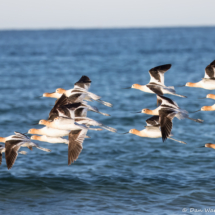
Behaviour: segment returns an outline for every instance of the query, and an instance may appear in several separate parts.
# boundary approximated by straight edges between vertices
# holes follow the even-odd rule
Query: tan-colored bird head
[[[194,87],[195,83],[189,82],[187,82],[185,86],[192,87]]]
[[[201,111],[211,111],[215,110],[215,108],[212,106],[203,106],[201,109]]]
[[[56,93],[62,94],[66,92],[66,90],[62,88],[58,88],[57,90],[56,88]]]
[[[0,137],[0,142],[6,143],[4,142],[6,142],[6,138],[2,137]]]
[[[30,137],[32,138],[30,139],[35,140],[40,140],[41,138],[41,136],[34,135]]]
[[[61,97],[61,94],[55,92],[53,93],[44,93],[43,96],[44,97],[57,98],[57,99]]]
[[[215,144],[210,143],[206,143],[205,146],[206,147],[215,149]]]
[[[206,98],[215,99],[215,95],[213,94],[207,94]]]
[[[138,130],[136,129],[131,129],[130,128],[129,133],[134,134],[136,134]]]
[[[38,129],[35,129],[33,128],[29,130],[28,133],[31,134],[38,134]]]
[[[142,86],[138,84],[133,84],[131,88],[138,89]]]
[[[50,122],[46,120],[43,119],[39,121],[39,124],[42,125],[49,125]]]

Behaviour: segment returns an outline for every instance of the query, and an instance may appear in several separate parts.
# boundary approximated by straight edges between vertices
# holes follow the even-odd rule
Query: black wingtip
[[[79,80],[79,81],[74,84],[83,83],[91,83],[91,82],[90,78],[86,76],[82,76]]]

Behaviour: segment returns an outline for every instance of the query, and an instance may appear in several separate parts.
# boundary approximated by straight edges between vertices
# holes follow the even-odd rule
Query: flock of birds
[[[12,168],[12,167],[16,160],[18,154],[26,154],[26,152],[21,151],[19,152],[20,147],[26,147],[32,150],[32,146],[47,152],[51,152],[49,149],[43,148],[36,144],[31,141],[36,140],[44,142],[53,143],[63,143],[68,145],[68,166],[77,159],[83,148],[82,144],[85,138],[90,138],[87,134],[88,130],[97,130],[97,131],[105,129],[112,132],[116,132],[117,130],[111,127],[104,125],[99,122],[87,117],[87,112],[92,111],[101,114],[105,116],[110,116],[109,114],[103,113],[99,111],[97,107],[92,106],[87,103],[87,101],[92,101],[94,100],[100,103],[109,107],[112,107],[112,104],[101,100],[101,97],[94,94],[88,91],[91,84],[91,80],[86,76],[82,76],[79,81],[74,84],[74,88],[67,90],[60,88],[56,89],[55,93],[44,93],[42,97],[49,97],[57,99],[53,107],[50,112],[47,120],[40,120],[38,124],[44,125],[44,127],[40,129],[35,129],[33,128],[28,131],[29,134],[37,134],[39,135],[34,135],[30,138],[23,134],[15,131],[15,134],[8,137],[0,137],[0,142],[4,142],[6,146],[0,145],[0,160],[2,163],[2,153],[5,153],[6,162],[8,169]],[[100,128],[91,128],[91,126],[96,126]],[[68,139],[61,138],[68,135]]]
[[[88,91],[92,81],[86,76],[82,76],[79,81],[74,84],[74,88],[67,90],[59,88],[53,93],[44,93],[42,97],[49,97],[57,99],[51,111],[47,120],[40,120],[39,124],[45,126],[40,129],[31,129],[27,132],[34,135],[30,138],[24,134],[17,132],[13,135],[6,137],[0,137],[0,142],[6,143],[4,145],[0,145],[0,165],[2,161],[2,153],[5,153],[6,162],[8,169],[12,168],[17,158],[18,154],[26,154],[26,151],[19,151],[21,147],[26,147],[31,150],[34,147],[47,152],[51,151],[38,145],[31,141],[34,140],[51,143],[63,143],[68,145],[68,165],[77,160],[83,148],[82,144],[85,138],[90,138],[87,134],[88,130],[95,130],[97,131],[105,129],[112,132],[117,132],[117,129],[104,125],[99,122],[87,117],[87,112],[92,111],[107,116],[111,115],[99,111],[97,107],[92,106],[87,103],[87,101],[96,101],[108,107],[113,107],[110,103],[103,101],[100,96],[96,95]],[[187,97],[185,96],[177,94],[173,86],[165,87],[164,80],[164,73],[171,68],[171,64],[166,64],[149,69],[150,78],[150,82],[145,85],[133,84],[130,88],[137,89],[149,93],[156,94],[157,98],[157,108],[153,110],[143,109],[139,113],[154,115],[145,121],[147,125],[143,130],[132,129],[124,134],[131,133],[141,137],[154,138],[162,138],[164,142],[167,138],[185,144],[187,144],[183,141],[173,139],[171,132],[174,118],[182,119],[186,118],[199,123],[203,123],[203,120],[190,118],[188,112],[180,108],[175,101],[162,95],[169,94],[185,98]],[[193,87],[197,87],[211,90],[215,90],[215,60],[205,68],[205,74],[204,79],[196,83],[187,82],[184,86]],[[212,106],[203,106],[199,111],[211,111],[215,110],[215,104]],[[203,147],[215,148],[215,144],[207,143]],[[215,95],[209,93],[205,98],[215,99]],[[61,138],[68,135],[68,139]],[[95,126],[98,128],[93,128],[90,126]]]
[[[164,80],[164,73],[171,68],[171,64],[167,64],[165,65],[158,66],[149,70],[150,77],[150,82],[145,85],[134,84],[130,87],[123,89],[128,89],[132,88],[140,90],[145,92],[150,93],[156,94],[157,98],[157,108],[153,110],[147,109],[141,109],[143,110],[137,113],[143,113],[153,115],[152,117],[146,120],[146,124],[145,129],[140,131],[136,129],[132,129],[126,133],[131,133],[141,137],[156,138],[162,137],[163,142],[168,138],[181,143],[186,144],[185,142],[181,141],[171,138],[172,135],[171,132],[173,124],[172,122],[174,118],[182,119],[186,118],[199,123],[203,123],[203,120],[190,118],[188,112],[182,109],[178,106],[176,102],[169,98],[162,95],[165,94],[169,94],[185,98],[187,97],[182,95],[177,94],[173,86],[165,87]],[[215,90],[215,60],[205,68],[205,74],[204,79],[196,83],[187,82],[184,86],[191,87],[196,87],[211,90]],[[215,110],[215,104],[212,106],[204,106],[199,110],[194,112],[203,111],[211,111]],[[207,143],[204,147],[215,148],[215,144]],[[205,98],[215,99],[215,95],[209,93]]]

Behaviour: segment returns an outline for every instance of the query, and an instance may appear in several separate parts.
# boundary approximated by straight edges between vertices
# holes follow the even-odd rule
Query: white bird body
[[[62,137],[52,137],[44,135],[40,136],[37,136],[35,135],[31,137],[32,139],[40,141],[47,142],[55,144],[58,143],[62,143],[69,144],[69,140],[61,138]]]
[[[64,130],[52,128],[46,126],[40,129],[30,129],[28,132],[28,133],[33,134],[45,135],[51,137],[59,137],[68,136],[70,132],[70,130]]]
[[[165,94],[169,94],[185,98],[186,96],[181,95],[177,94],[173,86],[170,86],[168,87],[164,85],[164,73],[171,68],[171,64],[168,64],[164,65],[158,66],[149,70],[150,77],[150,81],[149,83],[145,85],[133,84],[131,88],[137,89],[148,93],[155,93],[161,95]],[[150,87],[153,87],[156,92],[152,91]]]
[[[192,87],[203,88],[209,90],[214,90],[215,88],[215,60],[209,64],[205,69],[205,73],[204,78],[200,81],[196,83],[188,82],[187,82],[185,86]]]
[[[44,120],[40,120],[39,124],[42,124],[47,126],[47,127],[63,130],[74,130],[89,129],[86,126],[76,123],[74,119],[63,117],[57,117],[51,122]]]

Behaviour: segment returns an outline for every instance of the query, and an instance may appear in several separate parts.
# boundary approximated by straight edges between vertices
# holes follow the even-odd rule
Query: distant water
[[[118,214],[208,214],[204,210],[210,208],[215,210],[215,150],[204,148],[197,148],[207,143],[215,143],[215,112],[197,112],[190,117],[204,119],[204,124],[199,124],[189,120],[182,120],[174,119],[173,132],[175,137],[188,143],[185,145],[168,140],[164,143],[159,139],[140,138],[131,134],[122,135],[104,131],[99,132],[89,131],[88,135],[92,138],[84,141],[84,148],[77,161],[69,167],[67,164],[67,145],[38,142],[41,146],[49,148],[53,151],[48,153],[35,149],[26,155],[19,155],[15,164],[12,169],[8,172],[4,159],[0,171],[0,214],[109,214],[113,213]],[[16,31],[0,31],[0,75],[1,80],[0,89],[0,136],[9,136],[15,131],[26,132],[31,128],[42,128],[38,125],[31,125],[42,119],[46,119],[51,108],[54,103],[54,99],[48,98],[37,98],[45,92],[52,92],[57,88],[62,87],[68,89],[72,88],[74,83],[83,75],[89,76],[92,81],[91,92],[98,94],[105,100],[115,105],[111,108],[93,102],[101,111],[111,114],[110,118],[95,113],[89,112],[88,116],[105,124],[116,128],[121,132],[127,132],[130,128],[143,129],[145,125],[145,120],[150,116],[132,113],[143,108],[156,108],[156,96],[132,89],[128,90],[121,89],[135,83],[146,84],[149,80],[148,70],[158,65],[171,63],[172,67],[166,74],[164,83],[168,86],[182,85],[189,81],[196,82],[203,78],[205,67],[215,59],[215,28],[162,28],[160,29],[88,30]],[[178,94],[187,95],[187,99],[169,96],[178,103],[180,107],[190,111],[198,110],[202,105],[211,105],[215,102],[209,99],[199,100],[198,97],[203,97],[210,92],[215,92],[197,88],[175,87]],[[195,213],[190,208],[203,211]]]

